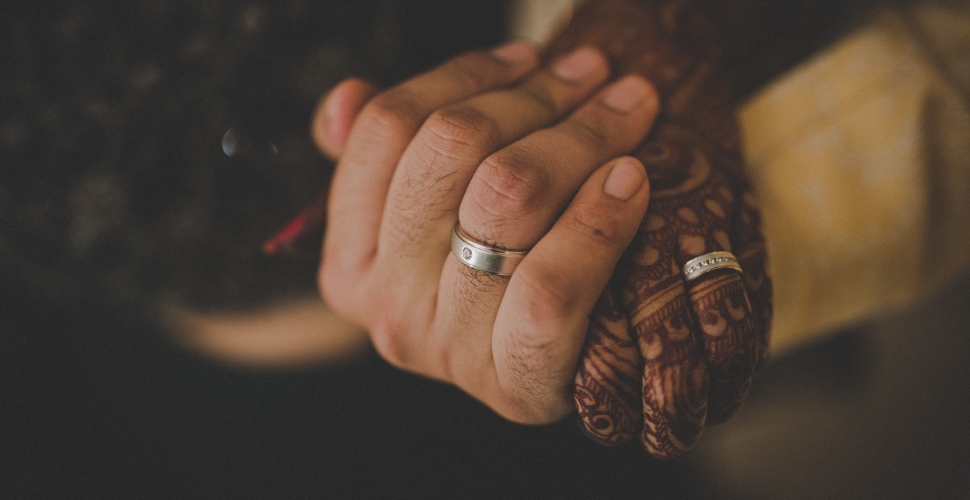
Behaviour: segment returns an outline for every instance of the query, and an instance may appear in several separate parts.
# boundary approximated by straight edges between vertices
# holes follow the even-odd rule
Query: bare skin
[[[648,451],[660,458],[672,458],[693,446],[705,425],[726,420],[739,408],[746,395],[754,369],[766,356],[771,303],[757,204],[745,178],[730,97],[717,72],[715,40],[702,13],[690,2],[601,1],[589,3],[550,47],[547,58],[553,61],[580,45],[598,46],[607,53],[617,74],[640,73],[654,81],[664,104],[658,123],[648,138],[629,148],[648,170],[652,192],[650,209],[604,290],[592,276],[585,282],[563,280],[560,275],[574,273],[578,264],[539,274],[526,296],[508,293],[515,288],[508,281],[459,268],[455,295],[436,295],[438,310],[458,311],[438,347],[439,358],[413,357],[413,352],[430,344],[412,336],[410,327],[374,335],[379,351],[400,366],[455,383],[512,420],[539,423],[565,415],[561,379],[577,366],[567,360],[581,358],[570,392],[582,422],[592,437],[609,445],[638,436]],[[404,184],[404,191],[426,198],[430,192],[462,192],[459,214],[464,226],[480,239],[499,246],[521,248],[539,240],[569,200],[570,186],[578,186],[589,167],[574,167],[564,187],[534,173],[563,160],[556,155],[570,144],[554,134],[552,141],[531,140],[530,149],[518,154],[504,153],[514,167],[495,179],[487,176],[495,168],[477,168],[466,184],[454,181],[442,190],[439,181],[453,175],[451,170],[428,185]],[[351,118],[373,101],[374,88],[352,80],[337,88],[323,104],[314,129],[318,145],[345,163],[355,134],[378,134]],[[528,311],[478,341],[481,352],[490,343],[492,359],[468,371],[467,356],[457,356],[445,345],[466,342],[463,325],[495,325],[503,307]],[[715,250],[733,250],[746,271],[743,277],[729,271],[710,273],[686,286],[679,274],[680,266],[692,257]],[[446,207],[430,203],[396,218],[390,227],[407,226],[406,219],[443,219],[451,224],[457,197]],[[589,326],[581,352],[574,346],[582,335],[528,336],[564,324]],[[357,282],[351,279],[335,284],[327,275],[328,252],[342,252],[337,243],[326,248],[321,283],[324,293],[336,294]],[[597,291],[582,298],[584,320],[562,320],[573,307],[575,287]],[[586,249],[559,245],[547,258],[560,264]],[[431,249],[448,239],[443,227],[436,237],[421,242]],[[395,199],[384,187],[370,202]],[[340,124],[356,123],[345,144]],[[409,294],[401,287],[383,298],[390,301]],[[494,384],[485,390],[473,384],[484,376]],[[335,183],[333,195],[347,188]]]
[[[603,87],[609,73],[604,57],[593,49],[580,49],[535,72],[536,49],[516,42],[492,53],[468,54],[367,100],[365,85],[349,83],[339,88],[350,89],[347,109],[361,109],[342,149],[330,196],[320,284],[328,304],[369,329],[377,352],[399,367],[456,384],[507,418],[524,423],[548,423],[571,413],[572,380],[593,304],[645,211],[650,191],[640,162],[616,156],[643,139],[658,108],[653,88],[641,78],[631,77]],[[508,246],[535,247],[509,280],[473,272],[449,254],[448,239],[460,212],[463,227],[476,238]],[[528,211],[533,228],[520,232],[528,241],[502,235],[499,210]],[[577,263],[559,260],[562,251],[579,256]],[[534,159],[553,157],[558,161],[543,163]],[[513,213],[504,220],[525,220]]]

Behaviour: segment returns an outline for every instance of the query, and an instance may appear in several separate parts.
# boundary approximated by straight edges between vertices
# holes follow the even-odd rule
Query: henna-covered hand
[[[649,210],[632,245],[623,256],[593,315],[577,377],[575,398],[582,423],[593,438],[611,445],[639,436],[648,451],[659,458],[672,458],[693,446],[705,425],[726,421],[745,400],[755,367],[766,359],[769,327],[772,311],[770,282],[757,202],[745,175],[731,94],[717,67],[715,26],[706,19],[703,6],[692,0],[662,1],[603,0],[586,3],[574,16],[572,22],[552,44],[547,55],[552,57],[580,44],[598,46],[608,54],[617,74],[640,73],[653,82],[661,95],[662,110],[654,129],[634,154],[646,166],[653,190]],[[693,257],[721,249],[736,253],[744,271],[743,276],[729,270],[711,272],[685,285],[679,269]]]

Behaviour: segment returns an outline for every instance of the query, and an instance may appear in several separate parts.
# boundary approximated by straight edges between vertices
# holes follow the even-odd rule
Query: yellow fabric
[[[935,4],[885,12],[867,27],[846,38],[766,88],[742,107],[740,118],[752,179],[762,199],[765,228],[775,286],[776,315],[773,327],[772,350],[782,354],[839,326],[918,298],[970,264],[970,70],[970,17],[965,6]]]

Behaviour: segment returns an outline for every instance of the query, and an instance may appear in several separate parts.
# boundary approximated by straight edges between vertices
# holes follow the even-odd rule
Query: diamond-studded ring
[[[686,283],[708,272],[720,269],[732,269],[742,273],[742,270],[736,258],[731,252],[719,251],[705,254],[689,260],[682,268],[682,273]]]
[[[456,223],[451,239],[451,247],[452,251],[459,261],[468,266],[488,273],[506,276],[511,275],[515,269],[528,253],[528,250],[508,250],[491,247],[475,240],[462,230],[460,223]]]

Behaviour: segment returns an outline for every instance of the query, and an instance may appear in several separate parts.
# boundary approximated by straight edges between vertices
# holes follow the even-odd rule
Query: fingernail
[[[495,57],[508,63],[519,64],[534,60],[537,56],[535,47],[528,42],[518,40],[509,42],[497,48],[492,50],[491,54]]]
[[[593,76],[598,68],[604,64],[604,57],[596,50],[589,47],[582,47],[554,63],[553,68],[554,74],[563,79],[570,81],[579,81]]]
[[[645,179],[645,171],[638,161],[628,157],[618,159],[604,183],[603,188],[604,193],[614,198],[624,201],[631,199],[640,189]]]
[[[601,103],[619,113],[628,113],[641,105],[648,97],[652,93],[649,83],[641,77],[634,75],[628,75],[617,82],[613,84],[601,101]]]

